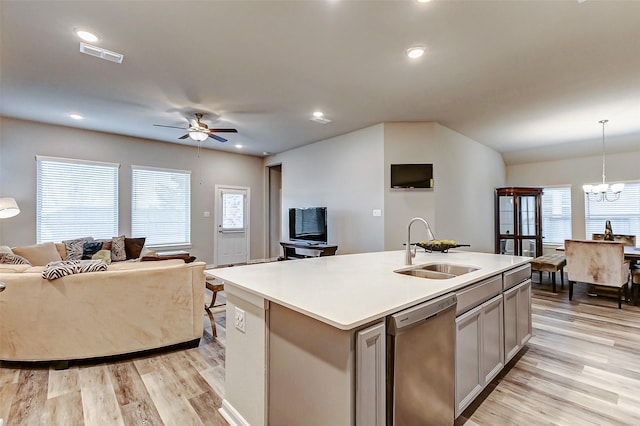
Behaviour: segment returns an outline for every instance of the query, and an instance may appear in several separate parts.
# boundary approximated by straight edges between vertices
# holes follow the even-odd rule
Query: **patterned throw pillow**
[[[84,238],[62,241],[65,245],[66,253],[66,260],[81,260],[83,255],[84,244],[85,242],[94,241],[93,237],[84,237]]]
[[[84,260],[72,261],[66,260],[62,261],[51,262],[43,269],[42,276],[43,279],[52,280],[73,274],[90,272],[107,271],[107,264],[102,260]]]
[[[6,253],[2,253],[1,255],[0,253],[0,264],[22,264],[31,265],[31,263],[25,258],[21,256],[13,254]]]
[[[98,241],[88,241],[90,242],[85,242],[83,245],[83,250],[82,259],[92,259],[92,256],[99,251],[102,250],[103,243]]]
[[[112,238],[111,255],[111,261],[125,261],[126,259],[125,240],[125,236],[124,235],[116,237]]]

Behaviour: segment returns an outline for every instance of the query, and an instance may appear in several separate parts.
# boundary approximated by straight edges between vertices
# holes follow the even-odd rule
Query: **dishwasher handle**
[[[431,318],[444,311],[455,308],[457,301],[457,297],[455,293],[450,293],[389,316],[387,322],[387,334],[394,335],[401,332],[408,328],[418,325],[426,320]]]

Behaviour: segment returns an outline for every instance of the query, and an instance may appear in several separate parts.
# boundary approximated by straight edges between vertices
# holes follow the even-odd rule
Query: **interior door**
[[[216,185],[216,217],[215,252],[216,266],[230,265],[248,262],[249,232],[249,188],[239,187],[220,186]]]

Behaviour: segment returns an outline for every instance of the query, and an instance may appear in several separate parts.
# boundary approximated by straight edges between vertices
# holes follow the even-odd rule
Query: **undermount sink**
[[[437,279],[448,279],[476,271],[480,268],[449,264],[440,264],[437,263],[433,264],[426,264],[395,270],[394,272],[405,275],[408,275],[422,278]]]

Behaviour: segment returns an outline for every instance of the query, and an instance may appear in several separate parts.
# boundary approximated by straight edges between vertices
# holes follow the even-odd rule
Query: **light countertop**
[[[418,252],[413,260],[413,265],[433,263],[446,263],[479,268],[479,270],[449,279],[440,280],[420,278],[399,274],[392,271],[404,268],[404,251],[393,251],[321,257],[301,260],[293,260],[207,270],[205,274],[214,276],[224,281],[227,291],[233,293],[233,286],[289,308],[342,330],[350,330],[385,316],[529,262],[532,258],[452,250],[448,253],[432,253]]]

